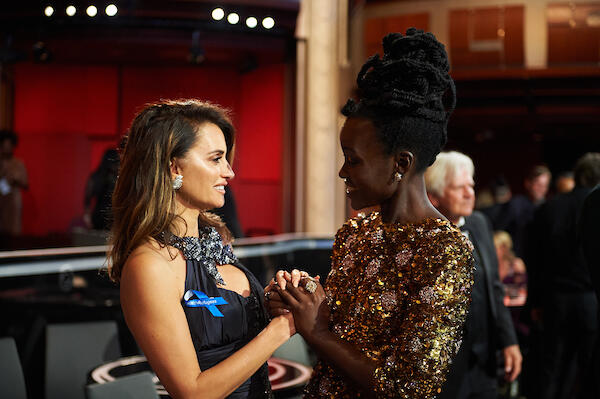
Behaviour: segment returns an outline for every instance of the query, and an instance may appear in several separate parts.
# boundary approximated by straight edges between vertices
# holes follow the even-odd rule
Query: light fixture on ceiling
[[[116,5],[112,4],[109,4],[105,9],[105,11],[106,15],[111,17],[116,15],[118,13],[118,9]]]
[[[258,22],[256,18],[252,16],[246,19],[246,23],[247,27],[251,28],[255,28],[258,24]]]
[[[97,7],[93,6],[95,5],[91,5],[87,7],[86,12],[89,17],[93,17],[97,15]]]
[[[75,15],[77,10],[76,11],[76,7],[72,5],[69,5],[66,9],[66,14],[71,17]]]
[[[234,12],[228,14],[227,19],[228,22],[233,25],[237,24],[239,22],[240,18],[238,14]]]
[[[211,15],[214,20],[219,21],[223,19],[225,15],[225,13],[223,9],[221,8],[215,8],[214,10],[213,8]]]
[[[275,23],[274,19],[271,17],[267,17],[262,20],[262,24],[265,29],[271,29],[274,27]]]

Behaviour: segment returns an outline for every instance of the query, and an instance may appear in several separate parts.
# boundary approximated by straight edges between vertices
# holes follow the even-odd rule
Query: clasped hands
[[[320,334],[328,331],[329,310],[325,298],[325,293],[321,285],[319,275],[313,278],[306,272],[295,269],[291,272],[279,270],[265,289],[265,304],[272,317],[292,314],[296,330],[308,341]],[[311,287],[305,284],[316,285],[314,292],[310,292]]]

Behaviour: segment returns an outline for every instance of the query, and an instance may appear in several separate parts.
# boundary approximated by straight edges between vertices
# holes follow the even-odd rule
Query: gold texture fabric
[[[337,337],[350,343],[378,365],[373,376],[374,396],[378,398],[395,398],[426,399],[433,398],[439,393],[451,361],[460,347],[462,330],[468,309],[473,281],[472,245],[453,224],[440,219],[428,219],[422,222],[410,224],[384,224],[379,214],[375,212],[367,216],[361,215],[346,222],[338,232],[333,247],[332,266],[325,289],[330,310],[329,328]],[[305,392],[305,398],[352,398],[369,396],[324,360],[319,360]]]

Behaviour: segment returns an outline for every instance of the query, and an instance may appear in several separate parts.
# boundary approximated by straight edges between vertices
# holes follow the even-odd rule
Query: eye
[[[215,163],[219,163],[222,158],[222,156],[218,156],[214,158],[211,160]]]
[[[350,165],[357,165],[359,162],[360,161],[356,158],[347,156],[345,158],[347,164]]]

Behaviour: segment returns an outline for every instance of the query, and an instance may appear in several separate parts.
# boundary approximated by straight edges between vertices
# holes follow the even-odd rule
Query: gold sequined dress
[[[332,268],[327,280],[325,289],[330,308],[329,329],[341,339],[349,342],[378,364],[373,377],[376,398],[433,399],[440,391],[451,360],[458,350],[463,326],[468,309],[473,278],[472,245],[451,222],[438,219],[428,219],[422,222],[404,225],[383,223],[379,214],[375,212],[365,216],[359,216],[346,222],[337,233],[333,249]],[[324,360],[320,360],[315,367],[312,377],[305,391],[305,398],[353,398],[366,396],[359,387],[333,368]]]

